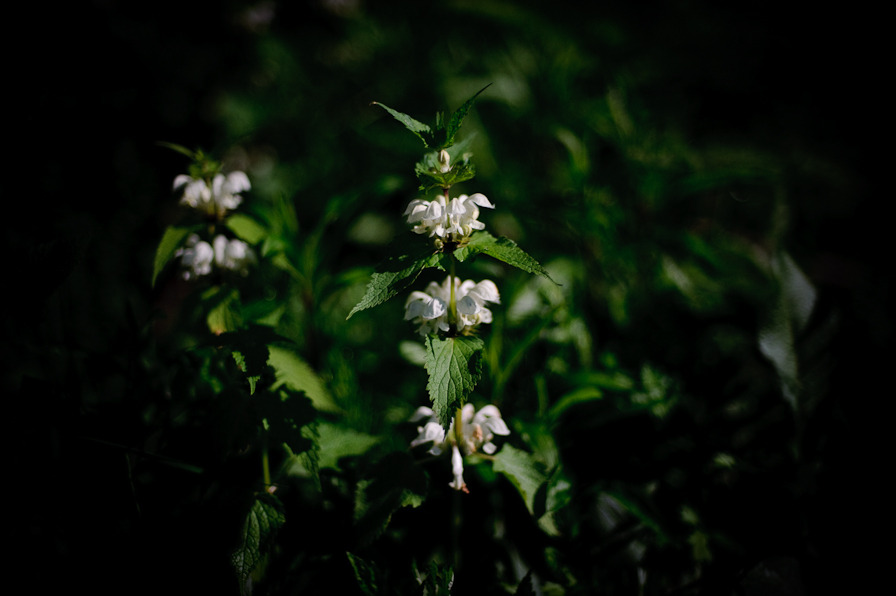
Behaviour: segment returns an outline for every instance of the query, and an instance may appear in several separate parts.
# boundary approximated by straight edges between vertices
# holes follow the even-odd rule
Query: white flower
[[[420,326],[418,332],[424,336],[439,331],[450,331],[449,310],[451,295],[451,276],[448,276],[441,285],[431,281],[425,292],[413,291],[406,302],[405,320],[411,320]],[[493,319],[491,311],[486,307],[486,303],[500,303],[500,298],[496,285],[490,280],[484,280],[478,283],[471,280],[462,281],[454,277],[454,294],[457,312],[455,327],[458,332],[467,327],[473,327],[481,323],[490,323]]]
[[[239,193],[250,189],[251,185],[246,174],[240,171],[234,171],[226,175],[218,173],[214,176],[210,187],[203,178],[193,178],[187,175],[180,175],[175,178],[173,186],[175,190],[182,187],[183,191],[180,202],[205,213],[220,219],[228,211],[236,208],[242,203],[242,198]]]
[[[438,195],[432,202],[417,198],[410,202],[404,214],[407,218],[408,223],[415,226],[411,229],[418,234],[426,234],[440,241],[460,242],[471,235],[474,230],[484,229],[485,225],[478,220],[479,214],[479,207],[494,208],[493,204],[482,193],[476,193],[470,196],[464,195],[449,200],[443,195]]]
[[[254,253],[247,243],[238,239],[229,239],[222,235],[214,237],[213,244],[216,264],[220,267],[229,270],[245,275],[248,273],[248,265],[254,261],[255,257]]]
[[[254,251],[244,242],[237,239],[229,239],[222,235],[216,235],[211,244],[201,239],[195,234],[190,234],[185,245],[174,253],[176,257],[180,257],[183,268],[183,277],[188,280],[194,277],[198,277],[210,274],[213,266],[237,272],[244,275],[248,272],[248,265],[255,260]]]
[[[179,249],[175,252],[175,256],[180,257],[182,265],[184,268],[183,275],[184,279],[206,275],[210,273],[215,256],[214,250],[211,245],[207,242],[200,240],[199,236],[195,234],[191,234],[188,238],[185,246]]]
[[[498,449],[492,441],[495,435],[509,436],[510,431],[503,419],[498,408],[493,405],[488,405],[475,412],[474,405],[467,403],[461,410],[461,432],[459,437],[455,429],[455,418],[451,422],[447,434],[429,407],[419,407],[410,420],[416,422],[425,419],[427,423],[417,428],[419,436],[410,442],[412,447],[432,442],[429,453],[439,455],[450,447],[452,454],[452,472],[455,478],[449,485],[456,490],[467,491],[463,476],[463,456],[481,452],[491,455]]]

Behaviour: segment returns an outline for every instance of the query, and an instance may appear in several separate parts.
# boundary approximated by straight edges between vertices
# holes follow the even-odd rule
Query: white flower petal
[[[486,196],[481,193],[475,193],[467,198],[471,202],[482,207],[491,208],[496,207],[490,202]]]

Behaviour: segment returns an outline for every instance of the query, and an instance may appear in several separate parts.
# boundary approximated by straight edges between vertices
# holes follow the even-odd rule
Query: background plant
[[[111,593],[122,586],[236,592],[230,558],[262,482],[257,451],[244,451],[257,421],[240,410],[249,382],[229,351],[207,342],[210,305],[252,339],[254,329],[286,338],[290,362],[332,403],[332,411],[308,410],[318,474],[282,455],[272,469],[294,471],[275,493],[286,511],[259,592],[360,588],[354,570],[368,570],[396,592],[418,588],[413,572],[440,577],[453,495],[432,491],[444,468],[418,467],[406,449],[416,430],[404,422],[420,403],[420,370],[399,301],[344,318],[363,295],[372,265],[396,253],[391,241],[408,233],[399,217],[418,184],[408,177],[420,145],[371,99],[417,115],[459,105],[491,81],[465,122],[483,194],[501,201],[488,230],[516,240],[541,262],[560,286],[505,269],[477,398],[515,413],[507,446],[537,455],[567,495],[550,517],[559,534],[546,533],[505,476],[481,477],[496,490],[471,492],[457,540],[464,577],[518,591],[526,569],[543,589],[644,593],[748,591],[757,571],[798,572],[807,590],[861,581],[863,533],[884,510],[857,465],[876,451],[868,419],[877,413],[879,359],[890,335],[888,270],[878,262],[884,221],[874,203],[880,154],[866,136],[876,125],[873,31],[845,44],[859,20],[849,15],[770,16],[763,7],[723,10],[702,4],[547,11],[533,3],[459,2],[398,14],[372,3],[158,7],[158,18],[134,7],[88,6],[79,13],[17,19],[43,28],[28,39],[70,43],[46,61],[27,51],[12,52],[13,112],[24,125],[9,144],[21,158],[7,200],[9,279],[15,282],[3,327],[9,425],[7,474],[28,492],[7,538],[17,549],[11,562],[43,583],[61,577]],[[238,285],[239,299],[203,304],[203,294],[174,276],[150,289],[156,246],[179,209],[169,186],[185,168],[184,157],[156,145],[160,139],[200,148],[252,179],[240,232],[259,250],[258,283]],[[266,368],[258,382],[299,392]],[[478,259],[470,277],[494,277],[487,259]],[[548,513],[548,494],[531,502]]]

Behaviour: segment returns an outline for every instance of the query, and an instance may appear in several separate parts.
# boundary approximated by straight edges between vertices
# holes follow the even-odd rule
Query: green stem
[[[456,261],[452,252],[451,256],[449,276],[449,284],[450,290],[449,307],[448,320],[451,334],[456,333],[456,325],[458,320],[455,290],[455,277]]]
[[[271,485],[271,480],[268,443],[268,431],[267,433],[268,425],[267,420],[266,419],[262,421],[262,429],[261,454],[262,462],[263,482],[266,491]]]

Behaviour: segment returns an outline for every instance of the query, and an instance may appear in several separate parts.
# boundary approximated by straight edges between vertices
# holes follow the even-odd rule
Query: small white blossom
[[[450,155],[446,150],[442,149],[439,154],[438,161],[439,159],[439,171],[444,174],[451,170],[450,159]]]
[[[210,274],[213,266],[245,275],[248,273],[248,265],[255,261],[255,255],[248,244],[238,239],[229,239],[223,235],[216,235],[211,244],[201,239],[195,234],[191,234],[188,238],[185,246],[176,251],[175,256],[180,257],[183,270],[182,274],[185,280]]]
[[[411,229],[418,234],[425,234],[435,238],[440,242],[460,242],[471,235],[474,230],[481,230],[485,228],[484,224],[478,220],[479,214],[479,207],[494,208],[493,204],[482,193],[476,193],[470,196],[464,195],[448,200],[445,195],[438,195],[432,202],[417,198],[410,202],[404,213],[407,218],[407,222],[415,226]]]
[[[238,239],[229,239],[222,235],[217,235],[213,241],[216,264],[221,268],[229,270],[245,275],[248,273],[248,265],[256,260],[254,253],[247,243]]]
[[[405,320],[409,320],[419,325],[418,332],[423,336],[439,331],[450,331],[449,310],[451,295],[451,276],[448,276],[441,285],[432,281],[423,292],[413,291],[406,302]],[[493,319],[492,312],[486,307],[486,303],[500,303],[500,297],[496,285],[490,280],[484,280],[477,283],[471,280],[461,282],[459,278],[454,277],[454,291],[457,313],[455,328],[459,332],[468,327],[474,327],[481,323],[490,323]]]
[[[193,178],[187,175],[180,175],[175,178],[173,186],[175,190],[183,188],[181,203],[220,219],[226,212],[236,208],[242,203],[242,198],[239,193],[250,190],[251,185],[246,174],[240,171],[233,171],[226,175],[220,173],[215,175],[211,182],[211,187],[203,178]]]
[[[175,256],[180,257],[182,265],[184,269],[182,274],[184,278],[188,280],[192,278],[207,275],[211,272],[212,265],[215,258],[215,252],[211,245],[207,242],[200,240],[199,236],[195,234],[191,234],[188,238],[185,246],[176,251]]]
[[[427,407],[418,408],[410,421],[417,422],[425,419],[427,423],[417,428],[418,437],[411,441],[411,448],[432,442],[429,453],[439,455],[450,447],[452,454],[452,472],[455,479],[449,484],[453,489],[467,492],[466,485],[463,479],[463,456],[481,452],[491,455],[495,453],[497,447],[492,441],[495,435],[509,436],[510,431],[503,419],[498,408],[493,405],[488,405],[475,412],[474,405],[467,403],[461,410],[461,432],[459,437],[455,429],[455,419],[452,419],[447,434],[431,409]]]

